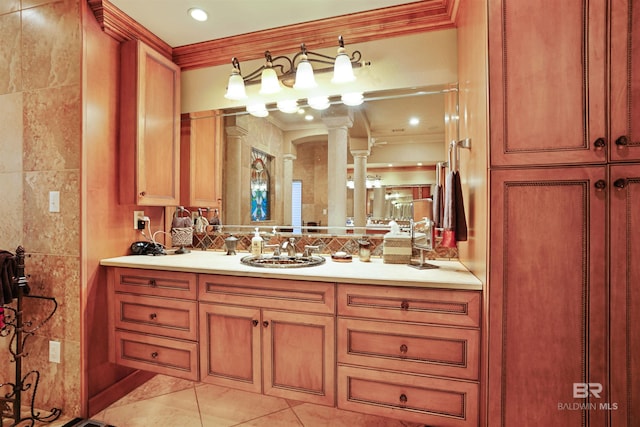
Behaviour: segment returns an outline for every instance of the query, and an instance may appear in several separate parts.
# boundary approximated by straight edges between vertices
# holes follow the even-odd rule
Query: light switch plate
[[[49,341],[49,361],[53,363],[60,363],[61,361],[61,349],[60,342],[58,341]]]
[[[50,191],[49,194],[49,212],[60,212],[60,192],[58,191]]]

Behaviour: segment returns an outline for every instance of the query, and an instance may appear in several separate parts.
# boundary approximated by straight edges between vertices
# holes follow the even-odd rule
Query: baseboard
[[[155,376],[157,374],[140,370],[136,370],[130,374],[94,396],[89,398],[88,407],[88,416],[90,417],[98,413],[133,390],[146,382]]]

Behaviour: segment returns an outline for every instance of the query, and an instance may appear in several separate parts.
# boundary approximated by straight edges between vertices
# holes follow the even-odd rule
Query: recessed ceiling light
[[[308,113],[305,117],[305,120],[310,121],[314,120],[314,119],[313,115],[309,114]]]
[[[417,126],[420,122],[419,118],[415,117],[411,117],[409,121],[409,124],[413,126]]]
[[[198,8],[190,8],[188,11],[189,15],[195,20],[200,21],[202,22],[207,20],[208,19],[208,15],[206,11],[202,9]]]

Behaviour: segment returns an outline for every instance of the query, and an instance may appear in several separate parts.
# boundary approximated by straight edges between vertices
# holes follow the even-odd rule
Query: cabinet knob
[[[616,139],[615,144],[618,146],[627,146],[628,144],[628,139],[626,135],[623,135]]]
[[[254,319],[253,321],[252,319],[252,323],[254,327],[258,326],[259,322],[259,321]]]
[[[400,347],[400,351],[402,354],[406,354],[408,351],[408,346],[404,344],[403,343]]]
[[[263,321],[263,325],[265,328],[269,326],[269,322],[267,321]]]
[[[157,316],[157,314],[155,313],[151,313],[150,315],[150,319],[152,320],[156,320]]]
[[[615,188],[621,189],[625,188],[627,185],[628,184],[627,179],[623,178],[618,178],[620,179],[615,180],[613,184]]]
[[[158,352],[153,352],[152,354],[151,352],[151,356],[154,360],[155,359],[158,357]]]
[[[409,302],[405,300],[404,299],[401,303],[401,309],[404,310],[408,310],[409,308]]]
[[[604,138],[600,137],[595,140],[593,146],[597,149],[602,149],[606,147],[606,141]]]
[[[152,287],[156,287],[157,285],[155,279],[150,279],[149,282],[149,286]]]
[[[606,181],[601,179],[602,180],[597,180],[594,185],[597,190],[604,190],[606,187]]]
[[[138,194],[140,194],[140,196],[144,197],[146,195],[146,191],[142,191]]]
[[[405,394],[401,394],[399,398],[399,399],[401,403],[401,404],[405,404],[408,400],[407,396]]]

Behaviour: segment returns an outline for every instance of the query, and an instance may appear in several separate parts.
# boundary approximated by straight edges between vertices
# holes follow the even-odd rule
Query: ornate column
[[[367,190],[366,185],[367,163],[367,157],[371,152],[368,150],[356,150],[352,149],[351,153],[354,159],[354,196],[353,200],[354,224],[357,227],[364,227],[366,224],[366,206],[367,202],[366,198]]]
[[[295,154],[288,153],[283,155],[283,221],[282,225],[292,225],[292,190],[293,168],[293,162],[296,158]]]
[[[242,183],[248,182],[248,178],[243,180],[242,174],[244,169],[242,166],[242,150],[244,139],[248,132],[245,128],[235,125],[235,120],[232,124],[225,127],[226,137],[226,159],[224,171],[224,187],[223,202],[224,210],[221,214],[222,218],[222,225],[229,224],[242,224],[242,196],[244,193],[247,197],[250,193],[248,188],[244,189]]]
[[[343,108],[332,108],[330,115],[323,114],[323,121],[327,127],[328,131],[328,191],[327,196],[330,207],[328,210],[328,226],[346,227],[346,207],[347,191],[346,187],[347,171],[347,162],[348,130],[353,124],[353,114],[347,107]],[[344,231],[336,229],[335,234]]]

